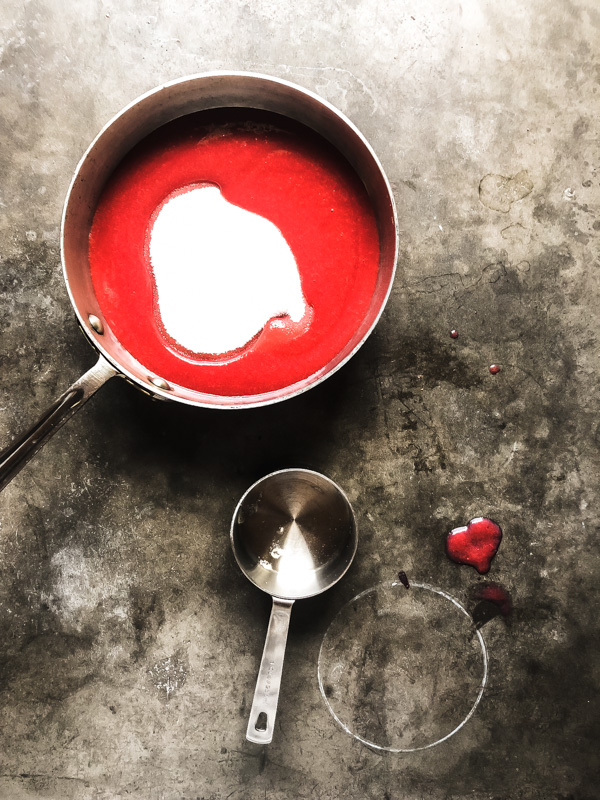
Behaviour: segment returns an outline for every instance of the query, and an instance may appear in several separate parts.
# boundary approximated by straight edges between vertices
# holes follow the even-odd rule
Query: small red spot
[[[489,368],[489,372],[494,375],[499,373],[501,371],[501,367],[500,366],[496,364],[492,364]]]
[[[398,572],[398,578],[399,580],[406,589],[409,589],[410,587],[409,581],[407,576],[405,572],[401,570],[401,571]]]
[[[490,519],[482,517],[471,519],[467,526],[453,529],[448,535],[446,541],[446,552],[449,558],[457,563],[473,566],[480,574],[488,573],[492,561],[499,547],[502,537],[502,531],[499,525]]]
[[[457,339],[459,335],[457,330],[453,329],[450,333],[450,337],[454,339]]]
[[[502,616],[508,617],[512,610],[512,601],[510,596],[506,589],[497,583],[489,582],[477,586],[473,592],[474,599],[490,602],[498,608]]]

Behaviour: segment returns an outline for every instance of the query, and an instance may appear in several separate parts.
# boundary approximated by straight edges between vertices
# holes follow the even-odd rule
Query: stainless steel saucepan
[[[311,92],[283,80],[253,73],[235,72],[214,72],[187,77],[167,83],[139,97],[113,118],[97,136],[79,163],[67,195],[62,221],[61,254],[67,289],[82,329],[100,355],[97,364],[68,388],[31,429],[0,454],[0,489],[5,486],[53,433],[109,378],[120,376],[155,397],[197,406],[230,409],[267,405],[298,394],[322,381],[342,366],[358,349],[377,323],[389,295],[394,275],[397,252],[397,220],[391,188],[380,164],[368,142],[347,118],[327,102]],[[218,396],[167,382],[163,376],[150,373],[118,340],[103,317],[92,283],[88,253],[90,229],[101,192],[117,165],[132,148],[155,129],[177,118],[203,110],[230,107],[260,109],[281,114],[306,125],[332,143],[349,162],[365,186],[377,221],[380,241],[380,257],[377,283],[369,308],[346,346],[322,369],[305,379],[277,390],[248,396]]]

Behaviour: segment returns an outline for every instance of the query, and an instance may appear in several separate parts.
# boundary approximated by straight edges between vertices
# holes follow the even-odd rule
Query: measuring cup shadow
[[[357,549],[357,529],[354,514],[345,493],[332,481],[319,473],[303,469],[286,469],[268,475],[251,486],[239,502],[232,521],[230,536],[235,559],[246,577],[259,588],[273,597],[272,610],[246,734],[247,741],[268,745],[272,740],[282,675],[284,657],[291,612],[295,600],[314,597],[337,583],[350,567]]]

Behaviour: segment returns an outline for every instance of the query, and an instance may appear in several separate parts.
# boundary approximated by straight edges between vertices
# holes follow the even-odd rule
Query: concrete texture
[[[320,798],[588,800],[599,797],[599,654],[597,625],[599,420],[598,347],[600,193],[598,167],[600,11],[595,0],[438,0],[434,2],[237,0],[206,2],[4,0],[0,14],[0,204],[0,438],[8,443],[95,360],[69,304],[60,269],[58,234],[62,203],[79,157],[103,124],[135,96],[171,78],[212,69],[249,69],[284,77],[314,90],[346,112],[372,143],[392,181],[400,215],[401,251],[397,280],[386,312],[368,343],[341,372],[303,396],[271,408],[236,413],[200,410],[153,402],[123,382],[111,381],[43,450],[0,496],[0,797],[9,800],[193,800]],[[433,749],[403,756],[373,752],[337,728],[319,694],[316,673],[319,642],[346,600],[403,569],[411,579],[434,583],[467,604],[478,574],[448,561],[443,550],[446,533],[480,514],[499,521],[505,536],[488,577],[506,587],[515,602],[510,620],[494,619],[482,628],[490,653],[489,683],[476,714],[453,738]],[[264,750],[245,744],[244,735],[270,604],[238,571],[229,550],[228,529],[235,503],[250,483],[272,469],[298,465],[326,472],[346,489],[357,514],[361,536],[357,560],[348,575],[330,593],[294,608],[276,737]]]

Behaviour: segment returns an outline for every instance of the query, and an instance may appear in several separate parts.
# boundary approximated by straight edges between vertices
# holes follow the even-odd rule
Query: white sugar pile
[[[222,354],[241,348],[256,336],[272,318],[287,316],[294,322],[299,322],[307,312],[295,259],[280,230],[269,220],[229,203],[216,186],[207,185],[193,188],[170,199],[160,209],[150,233],[149,254],[155,280],[159,313],[166,333],[188,351],[207,354]]]

